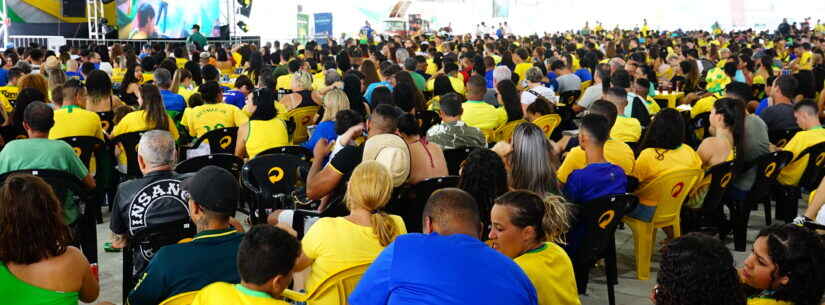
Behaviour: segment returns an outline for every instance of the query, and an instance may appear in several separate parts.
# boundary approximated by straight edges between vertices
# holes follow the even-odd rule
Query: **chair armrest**
[[[305,293],[300,292],[289,289],[285,289],[282,293],[282,296],[287,299],[299,302],[306,302],[308,299],[309,295]]]

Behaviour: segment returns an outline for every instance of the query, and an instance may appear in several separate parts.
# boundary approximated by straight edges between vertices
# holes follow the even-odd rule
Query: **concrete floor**
[[[619,283],[615,288],[617,304],[624,305],[631,305],[652,304],[649,300],[650,292],[655,284],[656,275],[660,258],[658,251],[654,249],[650,280],[642,281],[636,279],[635,263],[632,234],[628,228],[618,230],[616,235],[617,247],[617,257],[619,277]],[[100,250],[99,257],[99,266],[101,289],[100,298],[95,302],[106,301],[121,305],[122,253],[108,253]],[[591,271],[591,277],[586,295],[581,296],[582,305],[604,305],[608,303],[606,280],[603,268],[597,267]],[[746,252],[739,252],[733,251],[733,243],[730,236],[726,243],[732,252],[737,265],[740,266],[749,253],[753,242],[759,230],[765,227],[764,212],[760,207],[760,211],[752,211],[748,231],[748,240]],[[109,240],[110,232],[108,228],[108,213],[106,212],[104,223],[97,226],[99,249],[103,249],[103,243]],[[664,233],[659,231],[656,237],[660,240],[664,239]],[[799,207],[804,207],[805,203],[801,203]]]

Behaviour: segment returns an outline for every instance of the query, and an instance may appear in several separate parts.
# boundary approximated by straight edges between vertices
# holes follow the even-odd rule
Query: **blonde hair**
[[[40,74],[29,74],[25,75],[18,80],[18,86],[21,91],[27,88],[33,88],[42,93],[46,97],[46,101],[42,102],[48,103],[50,102],[49,95],[49,88],[47,80]]]
[[[301,90],[307,90],[311,89],[313,80],[311,74],[302,70],[293,73],[293,76],[291,85],[293,88],[297,88]]]
[[[376,161],[365,161],[355,168],[348,183],[345,197],[347,208],[351,211],[356,207],[364,209],[372,213],[370,217],[371,227],[377,236],[380,243],[384,247],[390,244],[394,239],[400,233],[394,222],[387,213],[380,211],[388,202],[391,198],[393,187],[392,178],[388,169],[383,165]]]
[[[536,241],[543,242],[549,241],[559,244],[565,244],[564,232],[567,232],[570,226],[570,213],[563,197],[552,195],[543,197],[536,193],[526,190],[517,190],[503,194],[494,201],[494,205],[499,205],[511,207],[510,222],[517,227],[522,228],[529,226],[535,227]]]
[[[336,88],[330,91],[324,96],[323,100],[324,114],[321,121],[334,121],[336,116],[339,111],[346,110],[350,109],[349,101],[347,95],[341,90]]]

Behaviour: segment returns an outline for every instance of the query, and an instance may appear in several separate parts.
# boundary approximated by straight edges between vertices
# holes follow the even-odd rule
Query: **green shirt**
[[[11,273],[3,262],[0,262],[0,295],[5,296],[2,304],[11,305],[45,304],[58,305],[74,305],[78,304],[79,292],[63,292],[53,291],[31,285],[24,282]]]
[[[199,49],[203,47],[207,44],[207,40],[199,31],[197,32],[193,32],[187,39],[187,44],[190,43],[195,43],[198,47]]]
[[[278,77],[289,74],[288,68],[288,64],[282,64],[284,65],[279,65],[278,67],[274,69],[273,76],[273,77],[276,81]]]
[[[426,81],[423,76],[416,72],[411,71],[409,73],[413,80],[416,87],[419,91],[424,92],[426,87]]]
[[[73,175],[82,180],[88,175],[88,170],[80,159],[75,155],[74,151],[70,145],[63,141],[38,138],[24,139],[14,140],[8,143],[0,153],[0,174],[4,174],[10,172],[20,170],[41,169],[58,170],[65,171]],[[68,224],[72,224],[79,217],[79,211],[77,206],[72,199],[72,195],[67,193],[67,198],[64,199],[63,210],[64,216]]]

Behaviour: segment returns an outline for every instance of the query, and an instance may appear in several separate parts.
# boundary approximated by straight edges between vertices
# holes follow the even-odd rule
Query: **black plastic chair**
[[[806,149],[793,160],[797,161],[807,154],[809,157],[807,166],[800,180],[799,185],[802,190],[808,192],[815,190],[825,175],[825,142],[821,142]]]
[[[579,294],[586,293],[589,278],[590,270],[598,260],[604,258],[608,290],[609,304],[614,305],[615,301],[614,285],[618,285],[618,275],[616,257],[615,231],[622,218],[628,211],[632,211],[638,205],[638,198],[631,194],[619,194],[599,198],[579,206],[578,223],[585,224],[585,232],[575,256],[571,257],[574,269]]]
[[[134,132],[122,134],[110,140],[110,145],[115,145],[120,144],[126,156],[127,162],[127,179],[139,178],[143,176],[142,172],[140,171],[137,159],[137,146],[139,143],[141,136],[147,131],[142,131],[138,132]]]
[[[266,223],[267,215],[277,209],[287,208],[292,193],[300,179],[299,171],[302,166],[307,166],[307,162],[301,160],[293,154],[270,154],[256,157],[245,164],[240,175],[244,187],[253,193],[253,197],[250,208],[250,217],[253,224]]]
[[[210,154],[226,153],[230,154],[234,154],[236,145],[238,128],[236,127],[228,127],[211,130],[199,138],[188,148],[190,149],[199,147],[203,142],[208,140],[208,142],[210,149]]]
[[[689,124],[687,129],[691,136],[687,139],[693,139],[693,143],[691,143],[694,149],[698,147],[701,142],[704,138],[708,137],[709,133],[710,122],[709,118],[710,116],[710,112],[706,112],[700,114],[693,118],[689,120]]]
[[[70,226],[73,231],[73,244],[80,247],[90,264],[98,264],[96,220],[96,211],[99,210],[98,203],[94,200],[92,192],[84,188],[82,182],[79,178],[68,172],[60,170],[48,169],[27,169],[8,172],[0,176],[0,182],[5,181],[9,177],[16,174],[28,174],[42,178],[46,183],[50,185],[58,199],[61,200],[61,205],[65,204],[65,200],[72,196],[75,203],[79,211],[81,211],[79,218]]]
[[[752,92],[752,97],[756,99],[762,99],[763,95],[766,93],[765,90],[765,84],[753,84],[752,86],[751,84]]]
[[[448,169],[449,175],[459,175],[461,164],[469,155],[475,148],[469,147],[459,147],[461,148],[450,149],[444,150],[444,154]]]
[[[257,156],[269,155],[274,154],[288,154],[293,155],[297,157],[302,161],[311,162],[313,158],[313,152],[305,147],[299,146],[282,146],[268,149],[258,154]]]
[[[114,122],[114,113],[113,111],[109,111],[107,112],[96,112],[96,113],[99,117],[101,121],[101,126],[104,131],[108,134],[112,131],[115,125]]]
[[[769,139],[771,143],[779,148],[783,147],[794,137],[797,132],[801,131],[801,129],[795,128],[796,129],[776,130],[769,130]]]
[[[443,188],[454,187],[458,184],[459,176],[447,176],[427,179],[412,186],[406,187],[398,191],[398,197],[394,197],[392,201],[384,208],[387,213],[401,216],[409,233],[422,233],[422,215],[427,201],[432,193]]]
[[[575,111],[573,111],[573,107],[581,96],[581,90],[573,90],[571,91],[565,91],[560,94],[559,103],[563,103],[563,106],[557,104],[555,108],[556,113],[560,116],[562,121],[556,129],[560,131],[568,130],[577,129],[576,125],[573,123],[573,119],[575,116]]]
[[[151,249],[151,253],[156,253],[164,246],[175,244],[184,239],[193,237],[196,233],[196,227],[189,218],[187,218],[156,226],[147,229],[129,238],[126,246],[123,250],[123,261],[122,270],[123,274],[122,287],[122,292],[123,304],[127,304],[127,298],[129,293],[137,283],[138,277],[144,270],[134,270],[133,252],[142,244]]]
[[[175,170],[178,173],[192,173],[196,172],[202,168],[211,165],[217,166],[225,169],[232,173],[236,178],[240,178],[241,170],[244,164],[243,160],[234,155],[230,154],[221,153],[219,154],[212,154],[204,156],[201,156],[186,160],[176,165]]]
[[[682,215],[682,231],[687,232],[701,230],[708,226],[715,228],[720,235],[723,235],[724,222],[723,205],[725,194],[735,177],[734,165],[734,161],[729,161],[720,163],[712,167],[705,172],[705,176],[710,176],[711,180],[701,208],[697,210],[683,209]]]
[[[68,137],[59,139],[69,144],[74,149],[75,153],[80,159],[88,169],[90,165],[91,158],[104,143],[103,141],[95,137],[87,136],[79,136],[75,137]]]
[[[747,227],[752,208],[760,203],[764,204],[766,226],[771,226],[771,188],[776,182],[776,178],[783,168],[789,163],[793,156],[791,152],[785,151],[777,151],[762,155],[751,163],[744,166],[744,172],[754,169],[756,174],[756,178],[744,202],[736,202],[731,212],[731,221],[733,225],[734,247],[736,251],[745,251]]]

